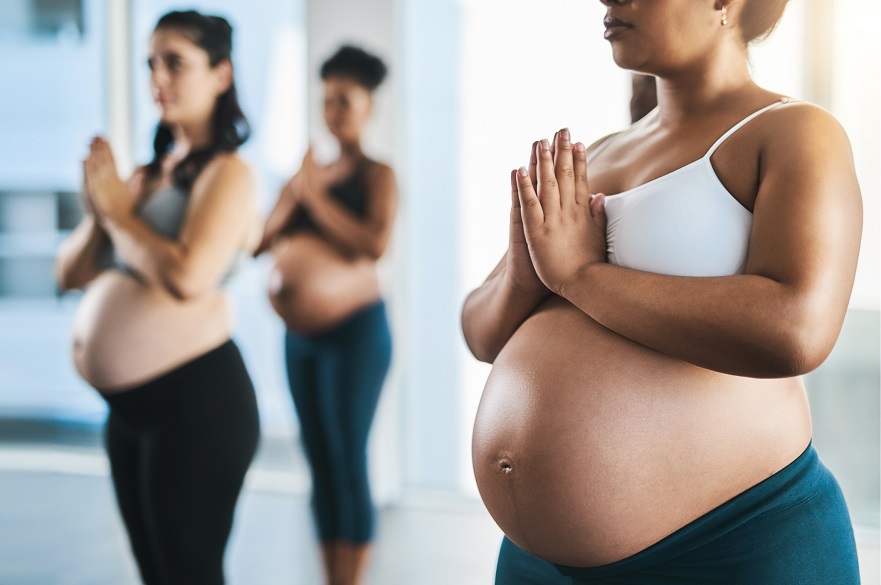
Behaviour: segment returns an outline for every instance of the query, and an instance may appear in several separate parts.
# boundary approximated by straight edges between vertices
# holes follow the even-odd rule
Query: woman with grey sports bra
[[[618,66],[657,77],[658,108],[622,132],[586,147],[565,130],[533,144],[528,164],[510,173],[512,204],[508,251],[483,284],[471,293],[463,306],[462,329],[474,356],[493,365],[475,419],[472,450],[475,477],[486,507],[505,534],[497,565],[496,585],[644,585],[698,583],[721,585],[852,585],[860,582],[853,532],[841,490],[812,447],[810,411],[801,375],[821,365],[838,337],[853,284],[861,232],[861,200],[848,139],[830,113],[761,88],[749,76],[747,45],[769,34],[782,15],[787,0],[706,1],[604,0],[606,37]],[[549,88],[546,107],[553,107],[554,88]],[[558,91],[572,91],[564,78]],[[548,59],[568,59],[549,50]]]
[[[61,289],[85,288],[74,322],[73,355],[78,372],[103,396],[109,406],[106,445],[117,502],[143,582],[153,584],[224,583],[223,559],[238,496],[259,439],[259,423],[253,385],[231,334],[230,301],[222,286],[244,252],[253,249],[260,234],[253,174],[236,150],[248,137],[248,124],[238,104],[231,62],[232,30],[226,19],[190,11],[168,13],[160,19],[151,37],[149,58],[151,90],[160,115],[154,142],[154,159],[122,183],[107,140],[94,138],[84,165],[85,218],[57,251],[56,271]]]

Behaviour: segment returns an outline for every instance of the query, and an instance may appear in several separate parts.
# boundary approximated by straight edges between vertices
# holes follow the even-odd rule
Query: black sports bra
[[[354,171],[347,179],[330,187],[329,192],[330,196],[349,209],[359,217],[364,217],[366,210],[366,174],[369,162],[365,158],[358,162]],[[298,208],[283,230],[284,235],[302,231],[320,232],[320,228],[316,225],[306,209]]]

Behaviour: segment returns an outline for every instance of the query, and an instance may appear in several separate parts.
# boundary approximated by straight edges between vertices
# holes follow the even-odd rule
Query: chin
[[[159,108],[159,119],[162,124],[170,125],[175,123],[178,121],[178,117],[172,109],[168,108]]]

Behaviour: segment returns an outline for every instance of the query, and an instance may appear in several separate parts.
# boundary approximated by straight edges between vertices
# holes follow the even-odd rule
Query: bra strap
[[[782,99],[769,105],[764,107],[743,119],[724,134],[716,141],[705,155],[704,158],[709,158],[724,141],[743,126],[756,117],[767,111],[782,105],[795,101],[790,98],[782,98]]]

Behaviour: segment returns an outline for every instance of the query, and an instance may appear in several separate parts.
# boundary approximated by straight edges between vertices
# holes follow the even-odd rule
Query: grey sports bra
[[[178,240],[185,219],[190,199],[189,195],[176,186],[172,185],[158,190],[144,198],[137,206],[135,210],[136,215],[156,233],[170,240]],[[105,265],[108,269],[115,269],[125,273],[139,280],[144,280],[124,259],[115,248],[111,245]],[[241,269],[246,259],[244,252],[239,252],[235,257],[220,282],[220,286],[226,285]]]

